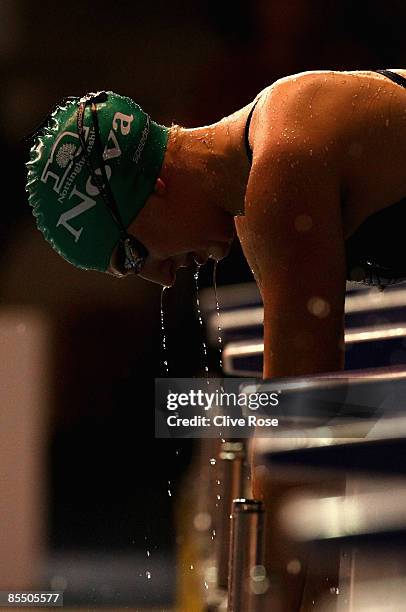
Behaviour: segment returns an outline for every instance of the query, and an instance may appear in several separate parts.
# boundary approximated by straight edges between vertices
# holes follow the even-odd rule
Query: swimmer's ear
[[[159,196],[163,196],[165,194],[166,190],[166,184],[159,176],[156,181],[154,189],[154,193]]]

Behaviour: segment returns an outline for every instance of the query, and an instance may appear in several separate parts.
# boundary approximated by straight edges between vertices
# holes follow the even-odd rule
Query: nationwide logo
[[[65,168],[73,159],[75,155],[76,151],[76,146],[71,143],[64,143],[60,148],[56,156],[56,161],[60,168]]]
[[[78,134],[70,131],[64,131],[57,137],[41,176],[41,181],[49,186],[57,195],[58,204],[66,204],[65,200],[72,202],[72,206],[60,214],[55,227],[61,226],[70,233],[76,243],[82,234],[84,227],[74,227],[71,222],[78,217],[96,205],[96,199],[99,194],[98,186],[93,184],[91,174],[85,177],[82,185],[77,185],[77,178],[81,173],[86,164]],[[114,115],[103,153],[103,160],[112,160],[121,156],[122,152],[116,133],[120,136],[128,136],[131,131],[131,126],[134,116],[116,112]],[[87,154],[89,155],[94,145],[95,139],[95,128],[84,127]],[[112,173],[112,167],[106,163],[105,168],[107,179],[110,180]],[[101,168],[95,168],[95,173],[101,176]]]
[[[41,177],[42,182],[49,185],[63,200],[66,195],[68,186],[66,182],[71,184],[73,182],[66,179],[71,176],[72,169],[76,175],[81,171],[74,167],[78,165],[81,153],[81,149],[78,135],[70,131],[64,131],[57,138],[53,146]],[[85,135],[86,139],[89,144],[89,128],[85,128]]]

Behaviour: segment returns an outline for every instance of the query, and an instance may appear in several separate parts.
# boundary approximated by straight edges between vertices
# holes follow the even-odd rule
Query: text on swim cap
[[[96,205],[95,197],[99,194],[99,189],[92,183],[90,175],[86,183],[84,194],[76,186],[75,181],[85,164],[84,158],[75,162],[76,158],[82,153],[78,135],[73,132],[65,131],[55,141],[41,177],[42,182],[47,183],[50,179],[53,183],[52,190],[59,194],[58,202],[62,204],[68,194],[68,201],[77,196],[81,200],[70,209],[61,214],[56,224],[65,228],[73,237],[76,243],[83,232],[83,227],[76,229],[70,224],[72,220]],[[126,136],[130,133],[134,116],[116,112],[112,120],[112,124],[103,154],[103,160],[116,158],[123,154],[115,133],[120,130],[121,135]],[[84,126],[87,153],[91,152],[95,140],[94,130]],[[106,176],[110,180],[112,173],[111,167],[105,163]],[[95,172],[101,175],[100,167]],[[61,176],[60,169],[65,170]]]

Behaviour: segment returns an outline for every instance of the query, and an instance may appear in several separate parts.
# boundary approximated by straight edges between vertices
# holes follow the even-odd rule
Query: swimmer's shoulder
[[[257,115],[261,114],[261,122],[277,115],[283,120],[297,119],[300,117],[302,124],[306,121],[312,126],[318,121],[334,122],[339,120],[332,114],[327,111],[346,112],[353,109],[361,111],[362,116],[366,116],[367,109],[359,102],[368,102],[370,98],[383,90],[395,95],[403,104],[405,97],[406,90],[393,82],[385,76],[370,70],[349,71],[327,70],[312,70],[286,76],[277,80],[259,92],[255,99],[258,103],[258,110]],[[406,78],[406,69],[400,68],[391,69]]]
[[[358,87],[363,84],[367,85],[374,81],[377,83],[388,83],[388,78],[372,70],[354,70],[350,71],[340,70],[314,70],[310,71],[305,71],[282,77],[267,86],[258,93],[255,100],[264,99],[270,97],[275,101],[281,96],[290,95],[291,97],[303,93],[311,93],[312,89],[316,88],[327,89],[332,86],[347,89]],[[397,73],[406,78],[406,69],[402,68],[390,68],[390,70]]]
[[[254,145],[254,158],[267,147],[277,146],[285,146],[299,150],[308,145],[309,139],[315,146],[329,143],[333,141],[344,146],[356,136],[365,140],[365,146],[370,139],[379,142],[382,127],[386,127],[385,123],[390,110],[393,127],[393,136],[398,138],[397,128],[405,125],[406,90],[382,75],[371,71],[342,71],[320,70],[303,72],[284,77],[265,88],[258,94],[255,112],[252,119],[251,140]],[[398,73],[406,76],[406,69],[396,69]],[[389,136],[386,129],[385,137]]]
[[[300,117],[302,122],[306,119],[316,119],[321,111],[325,111],[326,104],[331,107],[333,103],[337,106],[345,99],[360,87],[360,83],[364,82],[367,87],[367,82],[374,81],[378,82],[386,77],[369,71],[352,71],[312,70],[286,76],[277,80],[259,92],[255,99],[258,103],[258,116],[261,111],[261,120],[265,120],[273,115],[277,115],[283,119],[287,114],[290,118],[295,114]]]
[[[393,82],[385,76],[371,71],[312,71],[292,75],[279,80],[262,91],[257,105],[258,111],[254,113],[250,135],[253,148],[253,166],[267,166],[272,161],[293,158],[316,169],[316,175],[323,178],[326,169],[334,172],[340,185],[340,192],[346,194],[346,209],[348,213],[348,227],[354,227],[366,216],[406,197],[406,173],[404,167],[406,156],[406,89]],[[406,69],[390,69],[406,78]]]
[[[262,90],[254,99],[255,109],[251,122],[250,135],[254,153],[254,163],[271,149],[278,147],[281,152],[286,149],[298,151],[304,147],[312,149],[327,139],[331,140],[330,132],[336,131],[331,112],[325,112],[338,104],[335,96],[332,92],[336,93],[345,82],[345,77],[340,73],[332,71],[308,71],[291,75],[279,79]]]

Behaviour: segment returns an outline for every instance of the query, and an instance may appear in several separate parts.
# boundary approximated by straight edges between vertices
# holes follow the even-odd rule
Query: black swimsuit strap
[[[387,77],[397,84],[405,88],[406,88],[406,78],[397,73],[394,72],[390,70],[384,69],[378,69],[376,70],[372,70],[372,72],[375,72]]]
[[[253,156],[252,150],[250,146],[249,139],[249,133],[250,125],[253,113],[257,104],[259,100],[259,97],[254,103],[251,109],[247,118],[245,129],[245,133],[244,137],[245,143],[245,147],[248,159],[250,163],[251,165]]]

